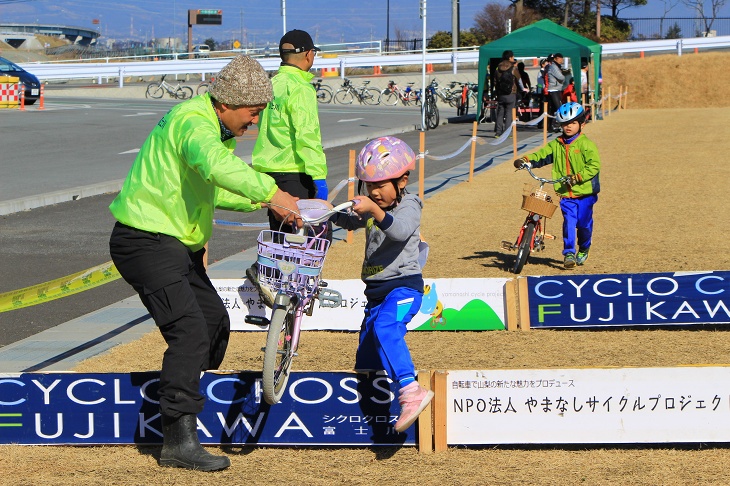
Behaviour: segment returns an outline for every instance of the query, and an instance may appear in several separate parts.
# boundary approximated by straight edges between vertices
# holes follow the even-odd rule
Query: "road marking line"
[[[135,148],[137,149],[134,149],[119,153],[119,155],[135,153],[138,153],[140,150],[140,148]]]
[[[338,120],[338,123],[349,122],[357,121],[365,119],[361,117],[359,118],[346,119]]]

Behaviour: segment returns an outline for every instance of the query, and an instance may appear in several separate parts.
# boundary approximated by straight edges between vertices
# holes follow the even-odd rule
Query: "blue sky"
[[[284,30],[280,0],[208,0],[204,2],[179,0],[129,0],[102,2],[95,0],[33,0],[20,3],[0,4],[0,23],[58,23],[99,29],[104,37],[121,39],[130,37],[141,40],[174,35],[184,40],[187,34],[187,9],[223,9],[223,26],[197,26],[193,28],[194,43],[199,43],[210,36],[219,41],[245,38],[249,44],[264,45],[268,42],[276,45]],[[309,31],[318,44],[385,39],[387,0],[339,0],[335,2],[319,0],[287,0],[286,29],[299,28]],[[407,38],[420,37],[423,24],[419,17],[419,0],[390,0],[390,26],[391,38],[395,38],[397,29]],[[451,31],[451,0],[428,0],[427,30],[429,34],[439,30]],[[649,0],[647,6],[622,10],[620,17],[660,17],[665,3],[661,0]],[[465,30],[473,26],[474,17],[488,1],[460,0],[461,29]],[[669,17],[693,17],[692,12],[681,4],[670,11]],[[730,6],[726,4],[720,16],[730,16]],[[99,25],[92,24],[92,19],[99,19]],[[504,0],[495,1],[507,4]]]

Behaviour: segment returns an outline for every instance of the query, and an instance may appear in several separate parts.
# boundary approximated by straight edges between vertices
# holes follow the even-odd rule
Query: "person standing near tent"
[[[519,71],[517,69],[513,51],[509,50],[505,50],[502,55],[502,60],[497,67],[494,80],[495,91],[497,96],[497,105],[495,125],[495,137],[500,137],[507,128],[512,125],[513,117],[513,111],[516,106],[517,96],[517,89],[521,84]]]
[[[557,111],[560,107],[562,103],[561,97],[565,80],[565,76],[562,69],[562,64],[565,57],[560,53],[552,54],[553,60],[547,69],[548,84],[547,85],[549,108],[549,115],[554,116]],[[553,122],[553,118],[548,118],[548,129],[559,133],[561,130],[559,126]]]

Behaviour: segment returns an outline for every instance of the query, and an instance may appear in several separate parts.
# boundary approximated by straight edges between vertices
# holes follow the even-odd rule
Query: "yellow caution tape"
[[[22,289],[0,294],[0,313],[12,310],[28,307],[78,293],[104,284],[115,280],[121,277],[112,261],[100,265],[66,277]]]

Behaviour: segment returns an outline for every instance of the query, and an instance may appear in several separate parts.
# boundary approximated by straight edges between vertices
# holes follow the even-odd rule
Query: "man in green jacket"
[[[297,206],[294,197],[279,189],[272,178],[254,170],[233,154],[236,143],[234,137],[240,137],[258,118],[259,114],[273,97],[271,82],[259,62],[245,56],[238,56],[220,71],[208,93],[179,104],[162,117],[144,143],[129,172],[121,191],[109,207],[117,222],[110,237],[110,253],[119,273],[136,290],[168,345],[163,357],[158,394],[162,419],[163,444],[159,465],[209,471],[224,469],[230,465],[229,457],[210,455],[200,444],[197,433],[197,414],[203,410],[204,398],[199,389],[201,371],[218,368],[224,357],[230,333],[230,323],[227,311],[206,273],[203,258],[206,243],[211,235],[214,208],[248,211],[257,209],[265,202],[280,219],[290,218]]]
[[[326,182],[327,170],[326,159],[322,145],[316,93],[311,84],[313,74],[309,72],[313,65],[316,53],[320,49],[315,47],[309,34],[301,30],[293,30],[286,33],[280,40],[279,50],[282,61],[279,71],[272,79],[274,98],[259,117],[259,134],[252,155],[252,167],[258,171],[271,175],[282,189],[297,197],[327,199],[328,191]],[[271,230],[279,230],[280,225],[270,210]]]
[[[280,40],[279,51],[282,62],[279,70],[272,80],[274,98],[259,117],[259,134],[252,155],[252,167],[274,178],[278,186],[294,196],[302,199],[317,198],[326,200],[328,196],[326,159],[322,145],[316,93],[311,84],[313,74],[309,72],[313,65],[318,49],[307,32],[295,29],[286,33]],[[262,300],[267,306],[272,307],[274,297],[270,290],[259,285],[257,264],[253,264],[246,272],[249,281],[257,287]],[[270,230],[293,233],[291,225],[283,225],[270,208],[269,213]],[[327,230],[327,237],[331,240],[331,230]]]

